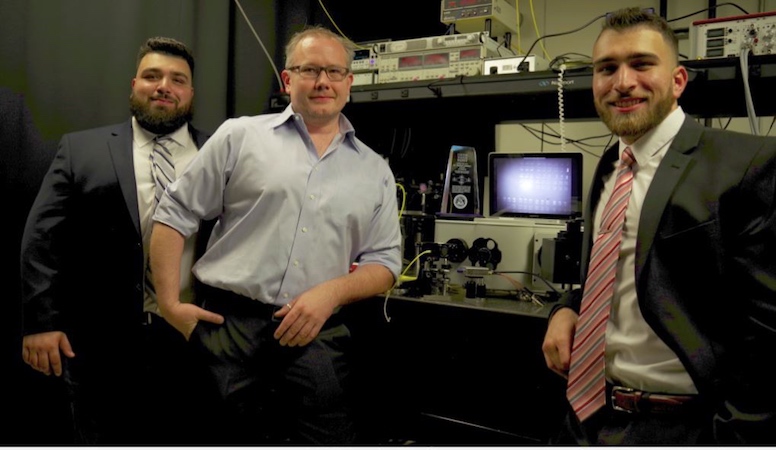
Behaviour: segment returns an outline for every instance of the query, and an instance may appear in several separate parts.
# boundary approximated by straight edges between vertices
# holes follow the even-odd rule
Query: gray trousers
[[[202,305],[205,309],[224,315],[225,322],[222,326],[200,321],[189,340],[211,371],[214,389],[220,401],[215,416],[223,438],[218,440],[227,445],[350,445],[356,442],[355,428],[346,387],[349,370],[346,355],[350,334],[346,326],[340,323],[336,314],[331,317],[313,342],[303,347],[281,347],[273,336],[279,322],[271,316],[277,308],[219,289],[205,288]]]

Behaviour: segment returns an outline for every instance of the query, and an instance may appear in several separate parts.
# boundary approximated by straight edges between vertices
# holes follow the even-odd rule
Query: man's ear
[[[674,98],[677,99],[681,96],[687,85],[688,81],[688,73],[686,68],[682,65],[678,65],[673,71],[673,88]]]
[[[289,92],[290,82],[290,75],[287,70],[284,69],[281,73],[281,77],[283,84],[283,89],[284,93],[288,93]]]

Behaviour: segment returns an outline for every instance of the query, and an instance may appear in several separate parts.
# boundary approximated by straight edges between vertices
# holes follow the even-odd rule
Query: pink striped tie
[[[600,230],[593,244],[580,312],[572,348],[567,394],[570,403],[581,422],[605,405],[605,379],[604,366],[605,334],[614,288],[615,277],[624,221],[633,179],[632,165],[635,161],[631,148],[626,147],[621,157],[614,189],[603,212]]]

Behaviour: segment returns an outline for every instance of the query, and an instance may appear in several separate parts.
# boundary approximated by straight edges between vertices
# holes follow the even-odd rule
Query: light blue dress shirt
[[[184,173],[167,190],[152,218],[188,236],[197,231],[201,219],[219,218],[208,243],[207,250],[193,267],[194,275],[205,284],[237,293],[265,303],[283,305],[315,285],[347,274],[352,263],[384,265],[397,278],[401,269],[400,236],[395,179],[386,161],[357,138],[350,122],[340,114],[340,132],[320,159],[301,116],[288,107],[282,113],[232,119],[225,121],[203,147]]]

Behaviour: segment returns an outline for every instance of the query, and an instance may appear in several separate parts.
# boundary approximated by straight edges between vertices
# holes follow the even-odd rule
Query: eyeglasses
[[[286,69],[288,70],[296,72],[303,78],[310,79],[317,79],[321,71],[325,71],[330,81],[342,81],[350,72],[350,70],[346,68],[338,66],[329,66],[323,67],[312,65],[302,65],[289,67]]]

